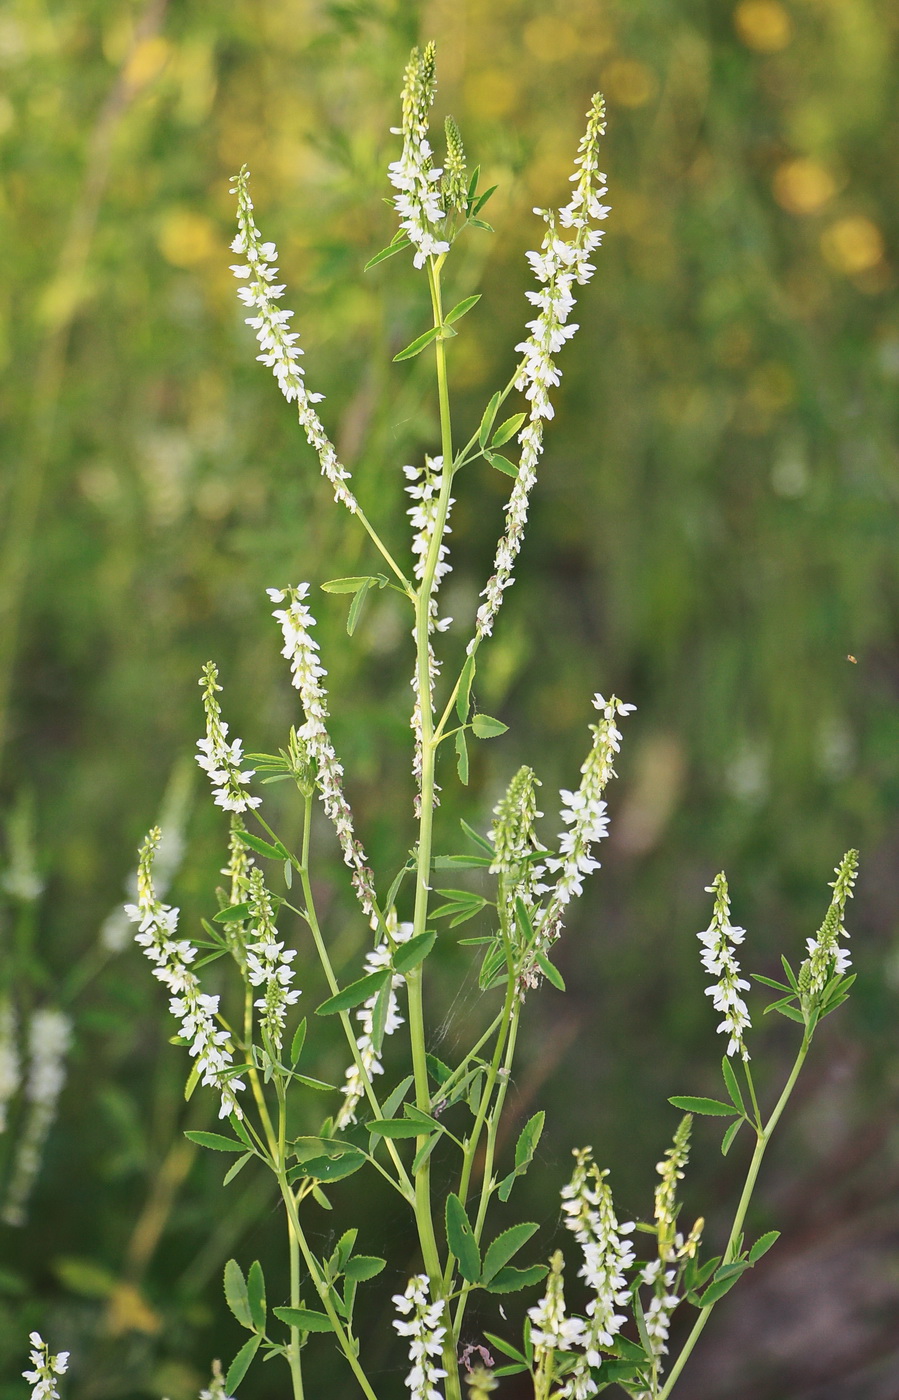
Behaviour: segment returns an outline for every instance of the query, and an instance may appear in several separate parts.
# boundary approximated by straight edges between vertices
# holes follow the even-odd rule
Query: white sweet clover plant
[[[210,662],[201,678],[207,730],[197,747],[217,805],[229,813],[228,890],[202,938],[178,930],[179,913],[153,890],[154,828],[141,851],[137,899],[128,909],[193,1061],[192,1078],[215,1090],[226,1133],[189,1132],[202,1146],[235,1155],[226,1183],[255,1157],[273,1171],[285,1210],[290,1268],[290,1300],[270,1308],[260,1265],[225,1270],[226,1301],[249,1336],[223,1376],[217,1368],[208,1395],[232,1395],[258,1353],[288,1362],[294,1400],[303,1396],[303,1349],[324,1340],[342,1354],[357,1390],[372,1400],[380,1394],[353,1323],[357,1288],[384,1270],[385,1260],[356,1252],[358,1229],[347,1230],[329,1256],[315,1252],[316,1212],[354,1172],[371,1168],[389,1182],[415,1221],[422,1264],[395,1299],[395,1329],[408,1348],[406,1386],[415,1400],[479,1400],[503,1389],[503,1377],[529,1372],[535,1400],[586,1400],[610,1386],[640,1400],[666,1400],[717,1302],[774,1242],[775,1231],[749,1244],[742,1227],[764,1153],[793,1088],[818,1022],[844,999],[851,983],[843,920],[858,861],[851,850],[838,867],[830,910],[797,973],[787,964],[773,1007],[799,1025],[802,1042],[787,1082],[767,1117],[760,1109],[746,1044],[751,1027],[737,952],[745,934],[731,923],[726,877],[716,877],[711,925],[698,938],[725,1044],[722,1100],[679,1096],[670,1101],[685,1114],[662,1160],[651,1219],[619,1221],[607,1173],[583,1147],[561,1196],[562,1217],[580,1252],[568,1303],[562,1250],[546,1265],[519,1259],[538,1226],[509,1219],[509,1195],[534,1158],[545,1115],[537,1112],[521,1129],[509,1161],[499,1135],[526,998],[546,985],[565,990],[552,958],[571,901],[580,895],[608,826],[606,798],[630,705],[597,693],[590,745],[576,788],[561,791],[560,835],[554,840],[539,827],[538,778],[529,766],[515,772],[484,836],[464,822],[468,853],[434,857],[437,750],[452,746],[460,781],[467,784],[469,742],[499,736],[506,726],[472,707],[477,662],[513,578],[560,372],[556,359],[577,328],[571,317],[577,293],[590,281],[608,210],[598,156],[606,109],[594,96],[574,162],[571,197],[560,211],[538,210],[543,242],[527,256],[538,286],[527,295],[535,310],[507,385],[491,397],[478,425],[461,447],[455,443],[448,377],[451,342],[478,295],[445,306],[443,272],[458,237],[490,228],[480,216],[489,195],[468,172],[458,127],[447,120],[445,161],[439,166],[428,126],[435,90],[435,54],[430,46],[411,54],[402,95],[401,155],[388,167],[399,232],[369,266],[407,249],[428,283],[433,323],[394,359],[433,356],[441,440],[422,464],[397,467],[397,493],[412,497],[409,564],[398,563],[370,523],[318,415],[278,276],[276,248],[256,228],[246,168],[237,177],[236,276],[260,354],[297,416],[334,495],[368,534],[383,571],[321,583],[326,593],[347,595],[351,635],[370,591],[392,587],[408,605],[414,648],[412,723],[416,830],[395,874],[375,878],[355,824],[329,729],[328,699],[307,582],[269,589],[302,715],[279,755],[246,755],[220,714],[218,672]],[[504,525],[461,664],[443,646],[438,587],[450,568],[448,523],[454,495],[482,463],[511,480]],[[744,1124],[755,1145],[729,1237],[720,1252],[702,1255],[703,1220],[682,1229],[678,1188],[686,1170],[693,1114],[726,1118],[725,1152]],[[427,1052],[424,985],[434,944],[477,915],[489,932],[463,941],[479,956],[484,1026],[473,1047],[450,1064]],[[317,796],[334,831],[372,944],[354,978],[336,977],[311,882],[313,804]],[[302,965],[315,950],[330,996],[313,1011],[341,1023],[348,1066],[339,1089],[305,1073],[307,1020],[297,1020]],[[524,1335],[515,1343],[493,1332],[460,1348],[469,1298],[527,1290],[540,1294],[525,1306]],[[257,773],[296,784],[303,818],[299,851],[282,841],[250,786]],[[240,1020],[224,1014],[230,998],[202,990],[203,963],[230,956],[245,987]],[[328,1099],[327,1115],[314,1136],[291,1137],[285,1109],[294,1095]],[[53,1395],[62,1364],[35,1339],[35,1395]],[[443,871],[472,869],[491,882],[492,898],[468,888],[433,889]],[[671,1323],[679,1310],[694,1317],[674,1349]],[[455,1188],[439,1200],[431,1176],[433,1162]],[[516,393],[524,404],[503,419],[500,409]]]

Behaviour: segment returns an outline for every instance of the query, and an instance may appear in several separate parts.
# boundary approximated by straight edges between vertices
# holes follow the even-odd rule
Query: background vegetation
[[[260,226],[277,241],[313,384],[372,515],[403,549],[400,469],[437,440],[426,369],[389,364],[424,323],[424,292],[398,258],[363,276],[362,265],[393,233],[384,177],[405,54],[420,37],[438,39],[439,112],[452,111],[492,185],[494,235],[470,240],[457,285],[484,298],[451,350],[461,417],[472,424],[507,370],[526,315],[524,253],[537,236],[531,205],[560,201],[589,94],[600,84],[611,110],[606,158],[613,215],[571,350],[523,567],[479,676],[479,701],[512,729],[480,755],[474,784],[482,815],[517,763],[537,756],[547,798],[577,770],[596,688],[637,702],[612,799],[614,836],[561,957],[572,992],[532,997],[516,1106],[548,1105],[551,1127],[528,1193],[550,1243],[570,1146],[587,1140],[610,1166],[623,1213],[646,1211],[656,1162],[676,1120],[666,1095],[712,1089],[717,1048],[693,935],[709,918],[704,886],[726,866],[753,968],[768,972],[818,927],[832,867],[849,844],[862,848],[862,878],[851,917],[859,979],[854,1000],[822,1033],[800,1102],[761,1191],[758,1224],[784,1228],[785,1240],[723,1308],[685,1385],[693,1400],[892,1400],[896,1393],[897,1207],[897,711],[896,191],[898,10],[891,0],[254,0],[149,0],[9,0],[0,17],[0,351],[4,448],[0,498],[0,732],[6,837],[0,975],[27,1007],[63,1004],[77,1021],[70,1073],[26,1225],[0,1228],[0,1396],[19,1396],[29,1328],[74,1351],[71,1397],[195,1396],[211,1356],[237,1349],[218,1284],[228,1253],[263,1257],[272,1288],[280,1267],[270,1196],[246,1174],[222,1197],[219,1164],[196,1156],[180,1134],[213,1110],[182,1100],[184,1054],[170,1048],[162,998],[136,951],[100,952],[98,930],[119,901],[140,838],[164,803],[183,812],[189,838],[175,896],[191,918],[210,907],[224,827],[191,774],[202,662],[219,661],[231,720],[251,749],[278,745],[294,712],[264,586],[361,571],[366,547],[333,507],[290,413],[254,356],[228,270],[232,215],[227,176],[249,163]],[[348,644],[341,601],[319,596],[320,636],[335,695],[335,733],[368,847],[383,863],[401,861],[411,792],[403,753],[411,653],[401,617],[382,595]],[[485,471],[456,506],[452,614],[469,617],[487,568],[507,482]],[[718,1156],[716,1131],[700,1129],[686,1202],[717,1228],[739,1164]],[[333,868],[324,890],[339,960],[357,958],[364,938]],[[373,1188],[370,1249],[401,1226]],[[781,1027],[756,1055],[775,1079],[789,1050]],[[464,973],[450,951],[434,1004],[447,1006]],[[248,1378],[247,1398],[281,1395],[282,1378],[266,1370]],[[452,845],[459,800],[446,773],[442,841]],[[402,1393],[400,1361],[384,1346],[385,1388]],[[350,1395],[349,1381],[323,1370],[320,1394]],[[372,1298],[371,1327],[385,1333],[384,1298]]]

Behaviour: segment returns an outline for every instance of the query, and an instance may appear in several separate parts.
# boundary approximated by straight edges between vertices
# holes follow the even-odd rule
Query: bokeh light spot
[[[880,229],[872,220],[863,215],[843,217],[829,226],[821,235],[820,244],[822,255],[829,266],[843,275],[852,276],[870,270],[882,261],[884,252],[883,238]]]
[[[780,51],[788,45],[792,36],[792,22],[786,9],[776,0],[742,0],[734,12],[734,25],[739,38],[748,47],[759,53],[771,53]]]
[[[816,213],[830,201],[836,192],[836,181],[825,167],[814,160],[800,158],[783,162],[775,172],[773,183],[774,196],[778,204],[789,213],[803,215]]]
[[[635,108],[643,106],[655,95],[657,85],[655,75],[649,67],[638,60],[627,58],[612,60],[604,69],[601,76],[601,88],[608,100],[620,106]]]

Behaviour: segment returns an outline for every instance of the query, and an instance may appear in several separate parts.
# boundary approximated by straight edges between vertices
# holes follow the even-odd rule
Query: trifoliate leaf
[[[447,1197],[445,1217],[448,1248],[457,1259],[460,1273],[467,1282],[476,1282],[480,1276],[481,1268],[480,1252],[471,1225],[464,1207],[460,1199],[454,1192]]]

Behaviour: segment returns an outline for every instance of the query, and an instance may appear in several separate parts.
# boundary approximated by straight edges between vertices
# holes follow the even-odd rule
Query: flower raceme
[[[405,1382],[410,1391],[411,1400],[444,1400],[436,1384],[448,1374],[434,1359],[441,1355],[445,1333],[446,1302],[442,1299],[430,1301],[428,1277],[422,1274],[411,1278],[404,1293],[393,1297],[394,1305],[403,1316],[392,1322],[399,1335],[409,1338],[409,1358],[412,1364]]]
[[[207,773],[212,784],[215,803],[226,810],[237,813],[260,806],[261,798],[251,796],[243,790],[255,773],[254,769],[242,770],[242,742],[239,737],[228,743],[228,725],[221,720],[221,710],[215,694],[221,691],[217,669],[211,661],[205,664],[200,682],[204,690],[203,699],[207,730],[205,738],[197,741],[198,750],[197,762]]]
[[[716,1010],[723,1013],[723,1018],[717,1029],[728,1036],[727,1056],[732,1056],[738,1052],[745,1062],[750,1058],[745,1042],[745,1033],[751,1026],[748,1008],[740,995],[740,991],[749,990],[750,984],[740,976],[740,966],[734,951],[743,941],[746,930],[732,925],[730,918],[730,902],[726,878],[723,872],[718,874],[707,892],[715,896],[712,920],[708,929],[697,935],[704,948],[701,957],[703,968],[717,980],[706,989],[706,995],[711,996]]]
[[[68,1368],[69,1354],[66,1350],[54,1355],[50,1354],[49,1347],[38,1332],[34,1331],[28,1336],[32,1346],[30,1357],[32,1369],[27,1369],[22,1373],[23,1377],[32,1387],[31,1400],[59,1400],[57,1378],[66,1373]]]
[[[158,901],[153,886],[151,865],[161,837],[160,829],[154,828],[147,837],[140,854],[137,903],[124,906],[128,918],[139,925],[135,940],[155,966],[152,974],[170,990],[170,1011],[181,1023],[181,1033],[189,1043],[189,1052],[194,1059],[203,1084],[217,1088],[220,1095],[219,1117],[244,1116],[235,1094],[246,1087],[244,1081],[235,1076],[230,1032],[217,1026],[219,996],[203,994],[198,978],[191,968],[198,951],[189,940],[176,938],[179,910]]]
[[[428,137],[430,111],[435,98],[435,46],[430,42],[422,53],[414,48],[406,69],[402,100],[402,126],[391,133],[403,136],[402,155],[388,167],[389,182],[398,192],[392,201],[400,219],[400,226],[415,249],[414,266],[421,269],[429,257],[437,257],[449,251],[450,243],[435,232],[447,215],[442,201],[441,178],[444,170],[433,165],[433,153]]]

